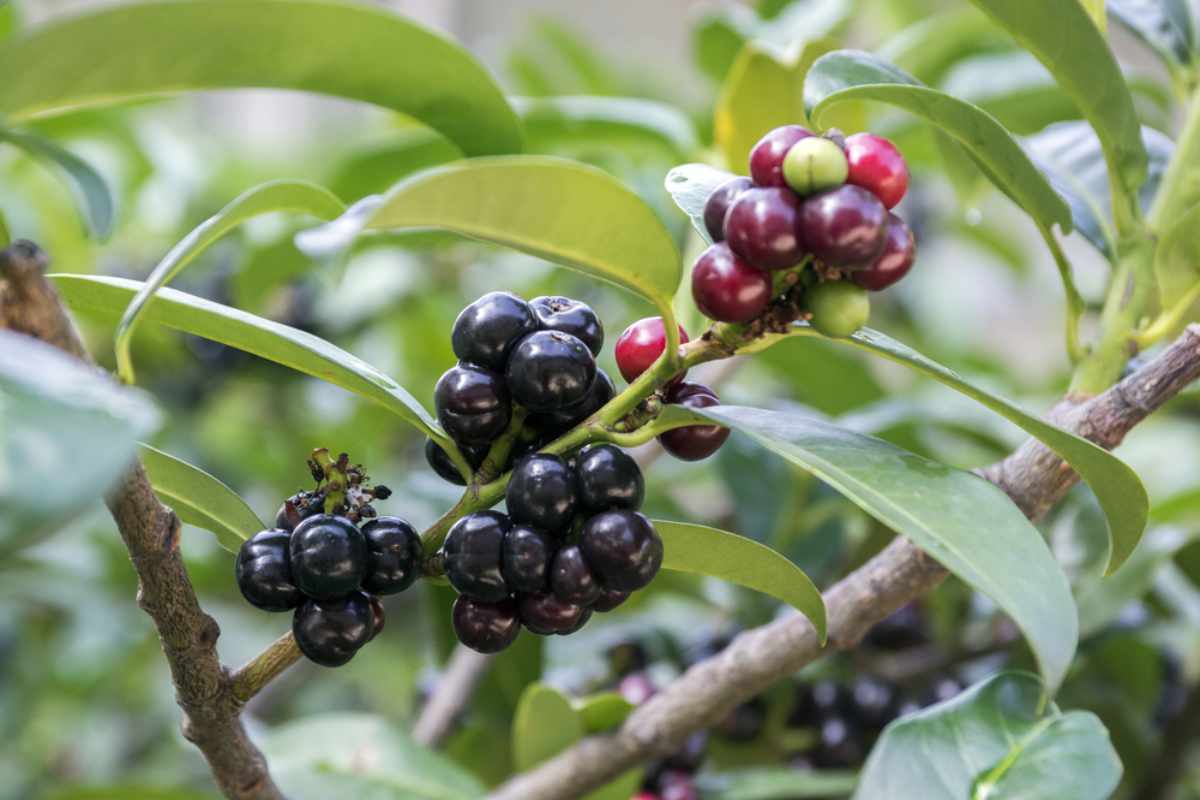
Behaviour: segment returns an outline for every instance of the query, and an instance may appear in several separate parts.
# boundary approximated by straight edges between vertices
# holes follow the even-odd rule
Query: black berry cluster
[[[663,544],[651,522],[638,511],[644,498],[644,481],[639,467],[627,453],[610,444],[598,444],[583,449],[569,462],[556,455],[540,453],[527,454],[517,462],[506,490],[507,514],[486,510],[463,517],[449,530],[441,552],[447,579],[459,593],[451,615],[454,629],[461,643],[481,652],[498,652],[513,643],[522,625],[537,635],[568,634],[581,629],[593,613],[613,610],[634,591],[647,585],[657,573],[663,559]]]
[[[714,243],[697,259],[692,272],[693,296],[699,309],[708,317],[726,323],[746,323],[762,315],[781,290],[774,273],[788,271],[813,259],[815,276],[804,293],[804,307],[815,328],[830,336],[847,336],[865,324],[870,311],[866,290],[883,290],[908,274],[916,254],[912,230],[891,210],[907,192],[908,171],[903,157],[889,140],[864,132],[846,138],[835,132],[822,137],[798,125],[787,125],[768,132],[750,153],[750,178],[736,177],[717,188],[708,199],[704,211],[704,223]]]
[[[579,301],[557,296],[538,297],[529,303],[508,292],[492,292],[481,297],[461,311],[452,328],[452,346],[459,363],[445,372],[435,387],[435,405],[440,424],[460,447],[474,472],[480,469],[492,443],[509,428],[514,403],[528,412],[517,446],[512,449],[510,459],[537,449],[592,415],[615,395],[613,382],[594,361],[604,342],[604,329],[594,310]],[[466,482],[446,453],[431,440],[426,443],[426,458],[442,478],[462,486]],[[511,464],[497,465],[499,471]]]
[[[421,541],[415,529],[401,518],[377,515],[370,501],[387,499],[391,492],[384,486],[369,486],[361,467],[351,466],[345,453],[335,462],[316,457],[310,464],[319,483],[317,490],[297,493],[284,502],[277,515],[274,528],[260,532],[242,544],[236,560],[235,575],[242,594],[252,605],[264,610],[278,612],[294,610],[293,635],[304,656],[323,666],[334,667],[347,663],[358,650],[382,630],[385,618],[379,596],[398,593],[411,586],[421,571]]]

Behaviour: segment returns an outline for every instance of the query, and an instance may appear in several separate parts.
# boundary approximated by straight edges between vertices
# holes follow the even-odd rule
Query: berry
[[[527,336],[516,345],[509,360],[506,372],[507,385],[514,400],[532,411],[556,411],[583,401],[594,380],[597,369],[594,357],[585,344],[575,336],[557,331],[540,331]]]
[[[240,548],[236,560],[235,573],[238,586],[246,600],[256,607],[268,611],[285,611],[297,607],[305,598],[292,581],[289,554],[289,535],[286,531],[275,529],[262,531],[244,542]]]
[[[504,539],[512,526],[508,517],[496,511],[480,511],[461,518],[450,529],[443,545],[445,575],[450,583],[459,593],[484,602],[497,602],[505,598],[509,592],[502,573],[501,564]]]
[[[649,520],[641,513],[625,510],[603,512],[586,521],[581,533],[579,545],[586,562],[605,588],[623,591],[634,591],[648,585],[661,566],[663,555],[663,543]]]
[[[467,306],[458,316],[453,326],[451,340],[453,351],[460,360],[478,365],[497,372],[503,371],[512,348],[520,338],[538,329],[538,322],[530,305],[520,298],[508,292],[490,292]]]
[[[504,381],[499,374],[469,363],[462,363],[447,370],[440,378],[435,388],[435,405],[439,422],[448,434],[457,441],[470,445],[484,445],[499,436],[508,425],[511,409],[508,391]]]
[[[509,513],[514,521],[534,526],[553,535],[565,533],[573,518],[577,504],[574,474],[563,459],[556,455],[536,453],[525,457],[514,468],[506,490],[506,502]]]
[[[800,227],[805,244],[811,253],[830,267],[850,269],[864,268],[876,259],[885,245],[888,218],[887,211],[879,200],[867,190],[855,185],[844,186],[815,195],[803,201],[800,212]]]
[[[723,445],[730,433],[729,429],[718,425],[693,425],[670,430],[658,436],[658,440],[665,450],[673,456],[683,461],[697,461],[709,457]],[[667,395],[667,402],[682,405],[689,408],[704,408],[719,405],[719,398],[709,387],[698,384],[682,383],[670,389]]]
[[[692,270],[692,294],[697,307],[705,316],[721,322],[740,323],[754,319],[765,311],[772,297],[772,280],[769,274],[745,262],[732,252],[726,243],[711,245],[697,260]]]
[[[563,332],[574,336],[584,343],[594,355],[599,355],[603,345],[604,337],[603,325],[594,310],[589,306],[579,301],[560,296],[542,296],[530,301],[530,307],[541,329]]]
[[[812,132],[798,125],[785,125],[771,130],[758,141],[751,151],[749,161],[750,174],[756,184],[762,187],[782,187],[786,185],[782,167],[787,153],[800,140],[813,136]]]
[[[501,570],[509,591],[527,593],[545,591],[547,584],[547,577],[553,549],[550,539],[531,527],[522,525],[515,525],[505,537],[502,553]]]
[[[560,634],[564,636],[572,634],[582,629],[592,617],[594,611],[590,608],[585,608],[580,615],[579,619],[574,626]]]
[[[837,338],[848,337],[868,322],[870,311],[870,302],[866,290],[851,283],[838,281],[822,283],[809,290],[805,297],[805,304],[811,315],[811,323],[814,328],[826,336]]]
[[[572,544],[561,548],[552,561],[549,573],[549,583],[554,594],[562,601],[585,608],[589,606],[599,598],[602,588],[584,558],[579,546]]]
[[[439,477],[455,485],[465,486],[466,482],[463,478],[446,452],[432,439],[427,439],[424,450],[427,462]],[[487,454],[488,446],[469,446],[465,445],[460,448],[473,470],[478,470]]]
[[[452,610],[452,626],[459,641],[464,645],[480,653],[495,653],[505,649],[514,642],[521,629],[515,602],[507,598],[496,602],[483,602],[461,594],[455,601]]]
[[[370,604],[372,615],[372,631],[368,641],[374,640],[385,629],[386,619],[385,609],[380,597],[373,595],[368,595],[368,599]]]
[[[359,587],[365,572],[367,560],[366,542],[360,530],[349,520],[343,517],[323,514],[306,519],[291,533],[289,545],[291,573],[296,586],[306,595],[319,601],[346,595]]]
[[[755,185],[748,177],[736,177],[722,184],[710,194],[704,206],[703,217],[706,229],[713,243],[722,242],[725,238],[724,227],[724,221],[728,208],[741,193]]]
[[[301,522],[311,516],[323,513],[321,497],[313,493],[301,491],[291,496],[283,503],[277,513],[274,527],[289,533]]]
[[[518,603],[519,613],[522,624],[533,633],[541,635],[563,634],[574,630],[583,614],[584,609],[561,600],[552,593],[534,593],[521,596]]]
[[[896,283],[910,271],[915,259],[915,239],[908,225],[894,213],[889,213],[887,236],[883,251],[867,268],[851,272],[851,279],[860,286],[871,291],[879,291]]]
[[[666,341],[664,325],[661,317],[647,317],[632,323],[622,334],[616,342],[614,353],[618,368],[623,378],[631,383],[657,361],[665,349]],[[686,331],[679,325],[680,342],[685,343],[689,341]],[[673,380],[682,380],[685,372],[676,376]]]
[[[805,257],[805,243],[802,239],[800,225],[802,203],[789,188],[751,188],[742,193],[730,207],[725,220],[726,242],[735,253],[752,265],[765,270],[778,270],[792,268]]]
[[[384,516],[369,521],[362,526],[361,530],[367,545],[367,567],[361,587],[372,594],[389,595],[403,591],[413,584],[419,574],[422,549],[419,533],[408,523],[398,517]]]
[[[372,636],[375,626],[371,602],[366,594],[357,591],[343,597],[325,600],[310,599],[296,610],[293,620],[293,633],[296,643],[307,658],[321,666],[336,667],[347,663]]]
[[[885,138],[868,133],[858,133],[847,138],[845,152],[848,163],[848,182],[870,191],[889,209],[895,207],[905,195],[908,186],[909,174],[904,158],[893,144]]]
[[[814,136],[801,140],[788,150],[783,163],[783,172],[787,185],[800,195],[807,195],[841,185],[847,180],[848,166],[847,158],[841,147],[829,139]]]
[[[579,500],[582,506],[589,511],[602,511],[616,509],[639,510],[644,498],[644,479],[640,468],[635,460],[620,448],[610,444],[600,444],[587,447],[578,456],[575,468]]]
[[[591,610],[602,613],[611,611],[615,609],[625,602],[630,597],[630,592],[604,589],[597,600],[591,605]]]
[[[930,640],[930,633],[919,605],[911,603],[902,607],[871,629],[865,637],[865,642],[869,647],[889,651],[896,651],[928,644]]]

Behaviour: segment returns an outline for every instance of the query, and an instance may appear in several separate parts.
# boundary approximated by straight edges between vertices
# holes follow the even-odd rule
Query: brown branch
[[[418,743],[428,746],[436,746],[448,735],[459,715],[468,703],[475,690],[494,660],[494,655],[480,654],[459,644],[454,650],[426,705],[422,710],[413,730],[413,737]]]
[[[724,651],[692,667],[663,692],[636,710],[616,733],[589,738],[530,771],[510,779],[490,796],[494,800],[555,800],[579,797],[646,759],[665,756],[677,749],[691,732],[714,724],[733,708],[825,654],[854,647],[871,627],[941,582],[948,575],[941,566],[903,538],[897,538],[869,562],[834,585],[824,596],[828,612],[829,647],[823,649],[810,622],[796,613],[768,625],[742,633]],[[1118,445],[1127,432],[1200,375],[1200,326],[1193,325],[1157,358],[1103,394],[1083,402],[1063,401],[1049,415],[1059,424],[1108,448]],[[1005,490],[1032,520],[1057,503],[1079,478],[1065,463],[1039,444],[1027,443],[999,464],[980,473]]]
[[[180,525],[178,517],[157,499],[140,463],[136,461],[105,498],[139,579],[138,604],[152,618],[171,672],[179,706],[183,712],[182,733],[202,751],[223,794],[235,800],[282,800],[283,796],[273,782],[263,756],[248,737],[239,717],[242,704],[233,694],[231,679],[219,661],[215,645],[220,632],[217,623],[201,609],[178,548]],[[92,362],[57,294],[44,277],[47,260],[39,248],[28,242],[17,242],[0,253],[0,327],[42,339],[90,363]]]

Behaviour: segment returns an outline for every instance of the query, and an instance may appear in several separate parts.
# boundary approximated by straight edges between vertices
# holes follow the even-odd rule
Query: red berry
[[[754,267],[737,257],[724,242],[711,246],[699,257],[692,270],[692,287],[693,297],[700,311],[710,318],[721,322],[740,323],[756,318],[767,308],[772,296],[772,280],[769,274]]]
[[[749,164],[751,176],[756,184],[765,187],[771,186],[780,187],[786,186],[782,170],[782,164],[787,152],[796,142],[814,135],[812,132],[798,125],[786,125],[774,129],[763,136],[753,148],[750,154]]]
[[[846,185],[815,195],[804,201],[800,214],[802,234],[806,245],[812,254],[829,266],[848,269],[862,268],[873,262],[882,251],[886,238],[888,213],[881,202],[870,192],[858,186]]]
[[[878,291],[893,285],[901,279],[910,271],[915,259],[915,241],[912,232],[904,221],[894,213],[890,213],[887,237],[883,252],[868,268],[851,273],[852,280],[860,286],[869,290]]]
[[[860,186],[872,192],[889,209],[895,207],[905,195],[908,186],[909,174],[904,158],[895,146],[888,139],[868,133],[859,133],[846,138],[846,154],[849,165],[848,183]]]
[[[658,436],[658,440],[666,451],[680,460],[689,461],[697,461],[709,457],[721,447],[730,434],[729,429],[716,425],[693,425],[668,431]],[[709,387],[698,384],[681,383],[668,391],[667,402],[695,408],[701,408],[719,405],[719,398]]]
[[[747,177],[736,177],[722,184],[710,194],[704,206],[703,215],[705,226],[713,242],[724,241],[724,221],[729,205],[745,190],[753,187],[753,182]]]
[[[804,256],[804,243],[801,239],[799,226],[801,202],[793,191],[786,188],[754,188],[744,191],[729,208],[725,221],[726,240],[732,250],[745,260],[758,267],[769,270],[785,269],[795,266]]]
[[[616,342],[614,353],[618,368],[625,380],[631,383],[655,362],[663,352],[666,346],[665,328],[661,317],[646,317],[628,326]],[[680,325],[679,330],[681,344],[690,341],[686,332]],[[673,380],[678,381],[687,373],[682,373]]]

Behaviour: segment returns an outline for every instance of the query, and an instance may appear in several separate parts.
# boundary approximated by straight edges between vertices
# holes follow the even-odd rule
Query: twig
[[[158,502],[139,461],[134,462],[106,499],[139,579],[138,604],[154,621],[171,672],[178,703],[183,713],[182,733],[202,751],[223,794],[235,800],[282,800],[283,796],[273,782],[262,754],[249,739],[239,717],[241,704],[233,694],[231,680],[217,658],[216,643],[220,631],[216,622],[201,609],[178,548],[180,521],[173,511]],[[43,277],[48,258],[30,242],[17,242],[0,253],[0,326],[41,339],[92,363],[56,292]]]
[[[906,540],[899,537],[876,556],[827,591],[824,598],[828,611],[829,647],[822,649],[811,623],[796,613],[738,636],[724,651],[692,667],[669,687],[634,712],[616,733],[588,738],[558,756],[506,782],[491,795],[492,800],[556,800],[579,797],[640,762],[675,751],[691,732],[711,725],[736,706],[827,653],[854,647],[871,627],[938,584],[947,576],[946,570]],[[1050,415],[1060,424],[1108,448],[1116,446],[1127,432],[1200,375],[1200,326],[1192,325],[1164,353],[1109,390],[1086,402],[1063,401]],[[983,475],[1006,491],[1031,519],[1043,515],[1079,479],[1064,462],[1039,443],[1027,443],[999,464],[982,471]]]
[[[233,696],[243,705],[254,697],[272,681],[302,658],[302,654],[291,632],[288,631],[250,661],[234,672],[231,679]]]
[[[417,742],[426,746],[437,746],[452,729],[454,722],[467,704],[494,659],[494,655],[483,655],[461,645],[455,648],[439,681],[414,726],[413,737]]]

